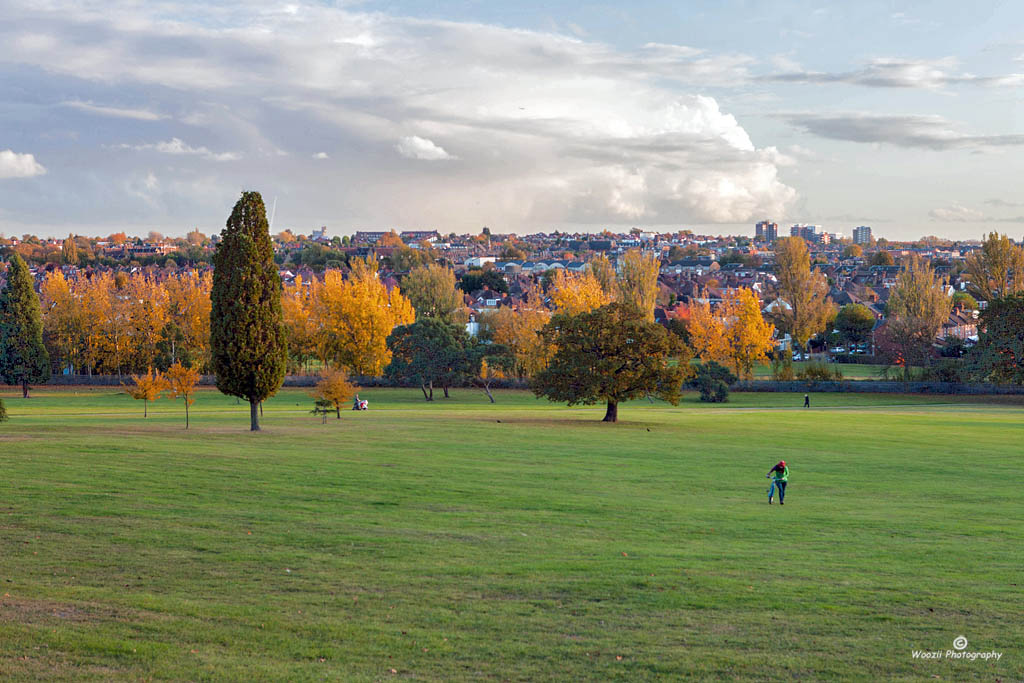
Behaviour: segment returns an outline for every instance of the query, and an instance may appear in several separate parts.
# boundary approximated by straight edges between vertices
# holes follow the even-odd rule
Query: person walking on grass
[[[780,505],[784,505],[784,500],[785,492],[788,481],[788,468],[785,461],[780,461],[766,474],[766,478],[772,479],[768,492],[769,496],[768,500],[769,504],[773,504],[773,497],[775,489],[778,488],[779,499]]]
[[[804,407],[809,409],[810,405],[809,394],[805,394],[804,401]]]

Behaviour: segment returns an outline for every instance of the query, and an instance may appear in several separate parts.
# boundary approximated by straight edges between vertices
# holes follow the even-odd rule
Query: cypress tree
[[[50,376],[49,357],[42,340],[42,326],[41,309],[38,296],[34,290],[33,279],[26,264],[19,254],[13,253],[8,266],[6,287],[0,293],[0,376],[6,384],[21,384],[24,398],[29,398],[29,383],[45,382]]]
[[[245,399],[250,403],[251,431],[259,431],[259,404],[276,392],[283,382],[287,353],[281,301],[282,285],[273,257],[273,251],[263,199],[258,192],[243,192],[228,219],[213,257],[214,273],[211,296],[211,338],[212,366],[218,389],[223,393]]]

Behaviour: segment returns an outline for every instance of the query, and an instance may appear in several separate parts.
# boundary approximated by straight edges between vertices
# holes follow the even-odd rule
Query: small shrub
[[[710,361],[697,366],[695,374],[689,385],[699,390],[701,402],[728,402],[729,386],[738,379],[731,371],[714,361]]]
[[[7,421],[8,417],[4,403],[0,398],[0,422]]]
[[[807,363],[798,371],[797,376],[799,380],[816,381],[828,381],[832,380],[839,381],[843,380],[843,375],[841,371],[838,367],[830,367],[827,363],[816,361],[812,361]]]
[[[965,381],[966,369],[962,361],[949,358],[945,358],[935,365],[922,370],[922,380],[955,383],[960,383]]]
[[[792,361],[788,351],[785,351],[781,354],[776,354],[772,359],[771,364],[772,376],[775,381],[792,381],[795,377]]]

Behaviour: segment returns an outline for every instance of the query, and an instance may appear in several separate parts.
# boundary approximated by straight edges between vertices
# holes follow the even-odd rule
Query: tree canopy
[[[456,289],[454,273],[451,269],[434,263],[424,266],[416,267],[402,279],[401,290],[413,305],[417,319],[432,318],[454,322],[463,307],[463,299],[461,291]]]
[[[385,373],[390,378],[416,383],[421,387],[425,400],[432,401],[434,386],[442,387],[447,398],[449,387],[467,382],[479,373],[479,358],[473,354],[471,340],[464,326],[436,318],[423,318],[412,324],[396,327],[388,337],[387,343],[393,357]]]
[[[7,284],[0,293],[0,376],[6,383],[22,385],[23,397],[29,398],[29,384],[47,381],[50,376],[50,360],[42,339],[43,325],[39,298],[34,289],[33,279],[25,262],[18,253],[12,253],[7,272]]]
[[[259,431],[258,404],[275,393],[283,382],[287,360],[286,339],[282,316],[282,285],[274,259],[264,203],[259,192],[243,192],[229,217],[213,258],[214,270],[211,297],[211,364],[219,390],[226,394],[245,399],[250,403],[251,431]]]
[[[828,296],[829,288],[824,274],[810,270],[810,258],[804,239],[797,237],[786,237],[777,240],[775,247],[778,294],[789,306],[778,306],[774,314],[775,322],[782,331],[788,332],[799,347],[805,348],[809,339],[822,331],[835,310]]]
[[[840,308],[835,320],[835,327],[841,338],[849,343],[861,343],[868,340],[876,322],[876,318],[871,309],[862,304],[847,304]]]
[[[982,248],[971,253],[966,260],[966,268],[970,282],[969,287],[970,293],[981,300],[987,301],[1019,292],[1024,291],[1024,249],[1012,242],[1008,236],[992,231],[983,242]]]
[[[977,380],[998,383],[1024,384],[1024,292],[992,300],[980,317],[980,329],[978,342],[968,355],[968,363],[971,373]]]
[[[951,300],[945,293],[932,268],[915,255],[904,266],[895,285],[891,288],[887,308],[888,317],[885,334],[891,344],[898,350],[907,366],[924,364],[930,359],[932,347],[943,322],[947,319],[951,306]]]
[[[607,405],[604,421],[617,422],[618,403],[650,394],[654,394],[675,405],[680,399],[682,382],[690,372],[689,353],[677,336],[670,333],[662,326],[647,319],[646,312],[631,304],[613,303],[576,315],[558,314],[540,331],[544,340],[557,348],[548,366],[533,378],[532,389],[536,395],[571,405],[603,402]]]

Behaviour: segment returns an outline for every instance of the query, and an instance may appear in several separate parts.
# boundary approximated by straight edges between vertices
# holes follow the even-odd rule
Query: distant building
[[[758,222],[755,227],[755,241],[772,243],[778,238],[778,227],[777,223],[765,221]]]
[[[853,243],[859,245],[865,245],[869,244],[872,237],[872,228],[868,226],[859,226],[853,229]]]
[[[310,239],[311,241],[324,243],[326,242],[330,242],[331,238],[327,236],[327,230],[326,226],[322,226],[319,230],[315,230],[311,232]]]
[[[407,244],[414,243],[419,243],[425,241],[432,243],[436,242],[440,240],[440,234],[435,230],[431,230],[427,231],[403,231],[400,233],[400,237],[403,242]]]
[[[384,235],[388,234],[388,231],[357,231],[352,238],[352,244],[367,244],[372,245],[377,243]]]
[[[817,234],[820,227],[816,225],[794,224],[790,229],[790,236],[795,237],[800,237],[810,242],[818,242]]]

